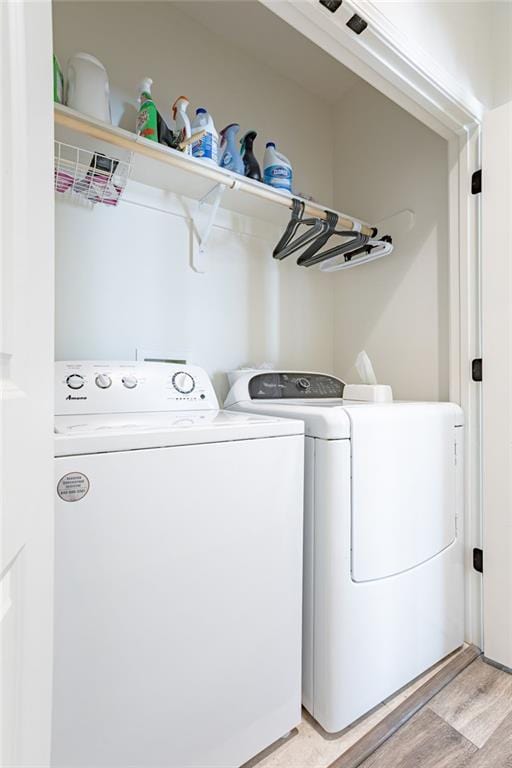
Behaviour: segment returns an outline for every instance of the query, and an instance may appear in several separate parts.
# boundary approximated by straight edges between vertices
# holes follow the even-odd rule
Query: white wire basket
[[[101,153],[83,149],[57,141],[55,141],[55,166],[54,179],[55,191],[66,198],[85,203],[91,207],[98,203],[110,206],[116,206],[120,199],[126,186],[131,170],[131,156],[129,161],[112,158]]]

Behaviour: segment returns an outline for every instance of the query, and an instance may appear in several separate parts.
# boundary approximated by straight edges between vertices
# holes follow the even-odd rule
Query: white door
[[[44,766],[48,764],[50,735],[53,541],[52,403],[53,339],[53,178],[52,61],[51,4],[46,0],[27,2],[0,2],[0,81],[2,111],[0,142],[1,195],[0,200],[0,304],[1,308],[0,341],[0,679],[1,686],[0,759],[3,766]]]
[[[484,629],[484,654],[491,660],[512,669],[512,102],[486,114],[483,129],[482,183],[482,302],[483,324],[483,469]]]

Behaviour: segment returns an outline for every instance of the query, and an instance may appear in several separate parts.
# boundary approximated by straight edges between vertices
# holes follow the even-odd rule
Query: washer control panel
[[[205,371],[197,366],[154,362],[67,361],[56,362],[55,395],[55,415],[175,411],[188,411],[214,409],[219,409],[218,401],[209,377]]]
[[[286,372],[267,372],[253,375],[249,382],[249,397],[254,400],[297,399],[330,399],[335,398],[340,400],[343,396],[344,383],[335,377],[327,375],[314,373]]]

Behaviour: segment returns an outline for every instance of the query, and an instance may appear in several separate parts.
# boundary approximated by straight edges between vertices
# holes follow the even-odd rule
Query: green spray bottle
[[[148,139],[158,142],[158,115],[156,106],[151,95],[151,87],[153,82],[151,78],[144,78],[141,83],[139,89],[139,107],[136,125],[136,133]]]

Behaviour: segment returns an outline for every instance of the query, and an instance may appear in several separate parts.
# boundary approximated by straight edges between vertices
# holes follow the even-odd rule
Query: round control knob
[[[135,388],[136,387],[138,383],[137,378],[133,375],[128,374],[122,377],[122,383],[126,388],[131,389]]]
[[[79,389],[83,387],[85,382],[83,377],[78,374],[70,374],[66,380],[67,385],[72,389]]]
[[[298,389],[305,391],[309,389],[311,385],[310,381],[303,377],[297,380],[296,384]]]
[[[98,374],[96,377],[95,382],[98,387],[102,389],[106,389],[110,387],[112,383],[111,377],[106,374]]]
[[[183,394],[190,394],[194,390],[195,386],[195,382],[192,376],[185,372],[179,372],[174,375],[172,379],[172,383],[175,389],[179,392]]]

